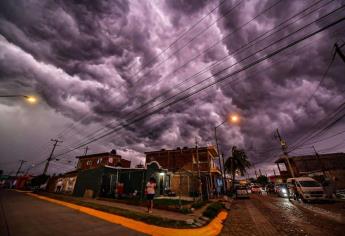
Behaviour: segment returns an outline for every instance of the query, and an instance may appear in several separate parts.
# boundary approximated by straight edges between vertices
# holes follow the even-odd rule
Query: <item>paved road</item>
[[[0,189],[1,206],[0,213],[0,235],[3,236],[56,236],[54,235],[63,236],[75,236],[79,235],[88,236],[129,235],[134,236],[143,234],[126,228],[122,226],[110,223],[65,207],[34,198],[23,193]]]
[[[291,202],[287,199],[280,198],[273,196],[262,196],[252,195],[250,199],[239,200],[235,200],[230,211],[230,216],[224,224],[223,230],[221,236],[235,235],[239,236],[243,235],[302,235],[344,235],[345,224],[344,217],[344,211],[340,210],[330,212],[329,209],[338,209],[344,207],[343,203],[328,204],[304,204]]]

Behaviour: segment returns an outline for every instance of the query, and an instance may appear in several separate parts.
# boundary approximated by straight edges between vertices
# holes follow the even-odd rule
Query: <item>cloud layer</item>
[[[39,96],[46,109],[58,114],[56,120],[64,120],[62,130],[41,129],[42,135],[51,138],[59,134],[65,141],[61,150],[73,147],[142,115],[154,108],[159,108],[161,103],[192,85],[196,86],[180,94],[176,98],[192,93],[202,86],[218,80],[282,46],[339,18],[345,11],[341,9],[291,36],[286,37],[292,32],[339,7],[344,1],[337,1],[330,3],[311,1],[211,1],[62,1],[1,1],[0,6],[0,94],[21,94],[32,93]],[[119,149],[123,155],[137,163],[143,160],[145,151],[182,146],[192,146],[196,136],[201,146],[214,144],[214,126],[221,123],[229,114],[236,113],[242,117],[239,125],[225,125],[219,128],[219,138],[223,152],[228,156],[231,145],[236,145],[246,149],[251,160],[260,165],[272,164],[271,154],[261,150],[280,148],[273,138],[274,129],[279,128],[290,143],[313,126],[313,122],[321,119],[344,99],[343,93],[345,85],[343,81],[344,67],[341,60],[336,59],[323,83],[318,87],[319,82],[330,60],[334,43],[343,37],[345,24],[342,23],[252,68],[227,79],[224,83],[219,83],[136,123],[126,127],[90,145],[94,151],[107,151],[113,147]],[[15,101],[1,100],[4,117],[12,115],[8,110],[12,107],[23,109]],[[2,154],[4,162],[14,158],[11,151],[7,150]],[[14,138],[19,131],[3,130],[7,136]],[[42,153],[35,153],[29,158],[33,161],[40,160]],[[260,41],[246,45],[265,32]],[[37,116],[47,114],[38,108]],[[52,118],[47,116],[47,122],[57,122]],[[276,43],[272,43],[283,37],[288,38]],[[36,140],[29,140],[29,144],[35,144]],[[315,96],[310,97],[318,86]],[[266,46],[264,51],[255,53]],[[25,145],[17,148],[25,149]]]

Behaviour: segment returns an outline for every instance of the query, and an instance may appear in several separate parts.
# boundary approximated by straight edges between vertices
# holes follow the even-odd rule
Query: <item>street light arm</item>
[[[223,121],[223,122],[216,126],[215,125],[215,129],[219,127],[228,121],[226,120]]]

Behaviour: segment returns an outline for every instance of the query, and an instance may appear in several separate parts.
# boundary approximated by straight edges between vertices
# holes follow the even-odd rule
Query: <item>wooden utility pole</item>
[[[86,156],[89,149],[87,145],[84,149],[85,149],[84,156]]]
[[[15,176],[17,177],[20,172],[21,168],[23,164],[23,163],[27,162],[24,160],[20,160],[20,165],[17,171]]]
[[[52,159],[54,151],[56,147],[57,145],[58,147],[58,143],[60,143],[64,142],[57,139],[51,139],[52,142],[54,142],[52,150],[45,166],[43,173],[43,175],[46,175],[49,165],[49,164]]]
[[[292,177],[294,178],[295,177],[293,169],[292,169],[290,161],[288,156],[287,147],[286,141],[281,138],[280,134],[278,129],[276,129],[276,133],[280,143],[281,147],[282,150],[285,158],[288,164],[289,169]]]
[[[315,148],[313,144],[312,148],[313,147],[315,154],[316,158],[318,161],[321,167],[321,169],[323,173],[324,177],[326,177],[325,170],[324,166],[321,160],[320,161],[320,157]]]
[[[200,170],[199,159],[198,146],[198,142],[196,136],[195,138],[196,151],[197,165],[198,176],[199,182],[199,187],[200,197],[202,201],[202,186],[201,175]]]

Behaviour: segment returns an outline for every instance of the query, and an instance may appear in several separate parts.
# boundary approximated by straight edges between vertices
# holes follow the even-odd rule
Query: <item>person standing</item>
[[[148,209],[148,213],[152,213],[153,205],[153,200],[155,195],[156,185],[157,187],[155,178],[151,177],[149,181],[146,185],[146,195],[148,202],[148,206],[147,204]]]

